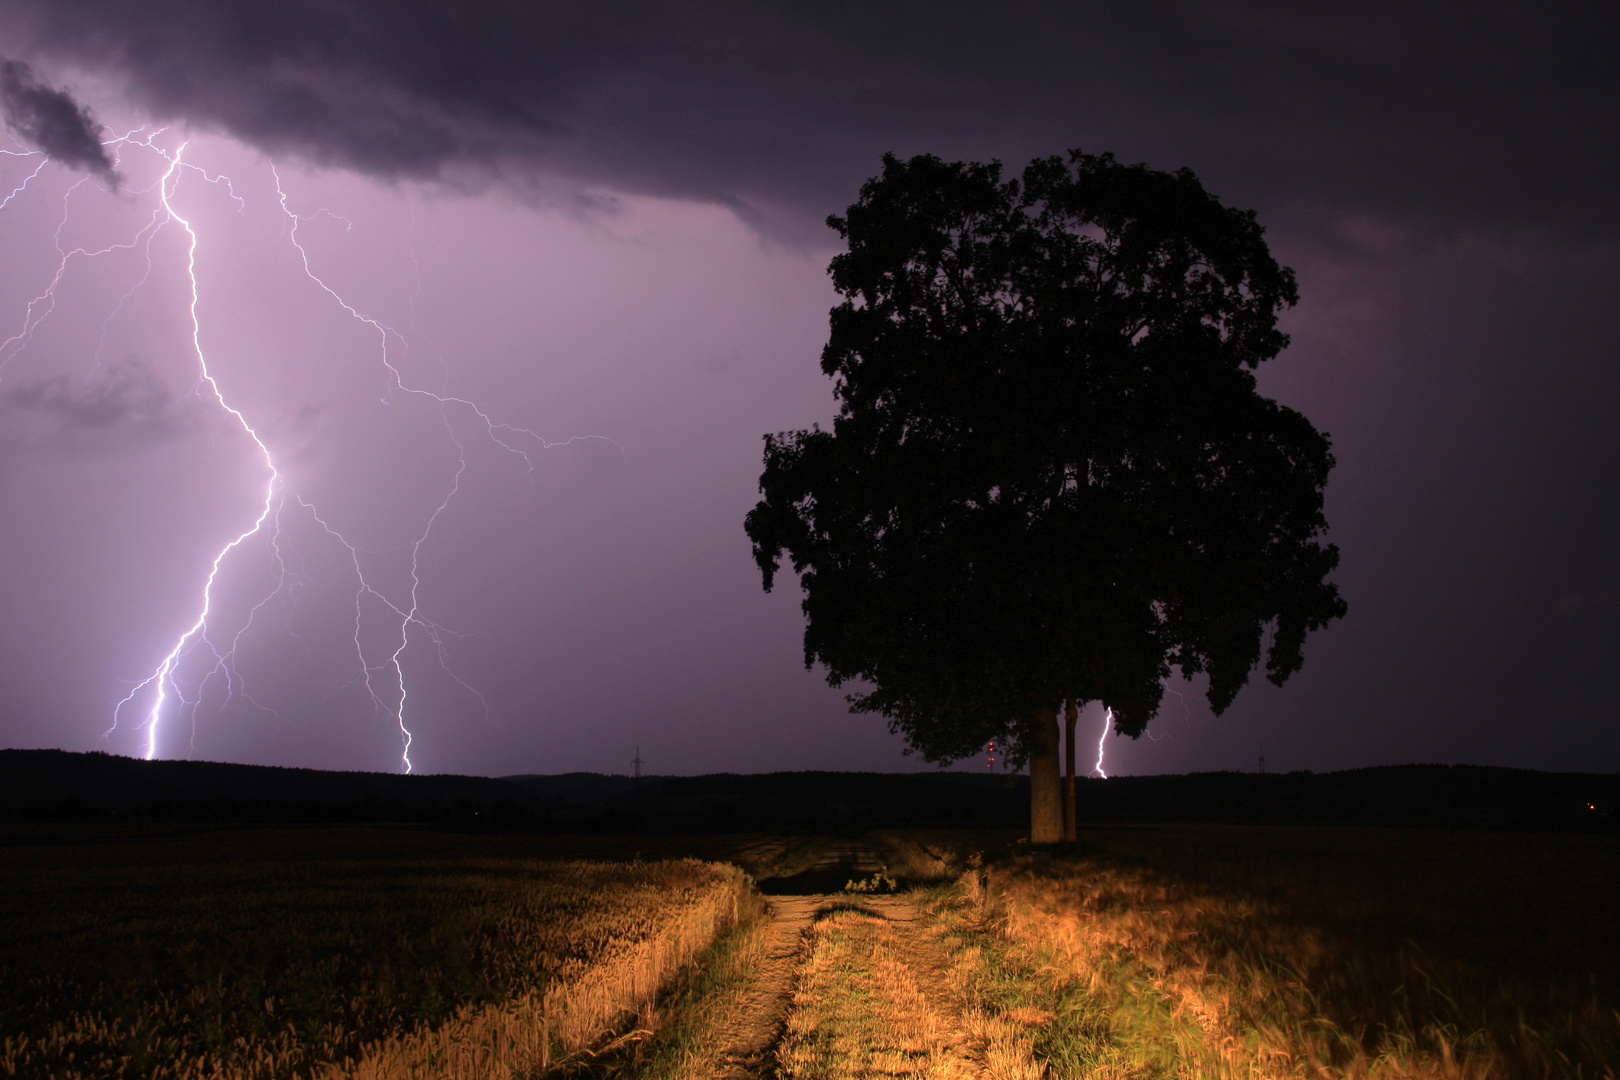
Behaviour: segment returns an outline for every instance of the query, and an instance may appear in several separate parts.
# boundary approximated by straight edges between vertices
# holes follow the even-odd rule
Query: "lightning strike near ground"
[[[196,270],[197,234],[190,221],[180,214],[172,204],[187,144],[183,143],[169,158],[170,165],[158,184],[159,198],[166,220],[178,223],[186,235],[186,276],[190,286],[188,313],[191,327],[191,344],[199,372],[199,391],[203,383],[219,406],[234,419],[258,449],[267,472],[262,507],[254,522],[216,554],[206,579],[196,620],[186,629],[152,675],[143,680],[114,708],[113,726],[117,727],[119,712],[143,690],[154,687],[152,704],[145,720],[147,760],[157,757],[159,732],[170,691],[181,709],[190,706],[194,718],[197,699],[188,702],[174,672],[182,657],[199,643],[207,643],[221,666],[226,664],[231,653],[219,654],[207,637],[207,626],[213,602],[214,590],[223,562],[249,538],[259,533],[272,514],[280,478],[270,451],[244,415],[227,401],[210,369],[201,341],[201,325],[198,312],[199,292]]]
[[[1105,741],[1113,722],[1113,710],[1109,708],[1105,710],[1104,723],[1097,746],[1097,757],[1092,771],[1096,776],[1106,779],[1108,775],[1104,768]]]
[[[450,453],[446,479],[411,533],[385,551],[355,544],[313,498],[292,488],[263,423],[252,420],[253,407],[234,390],[230,359],[211,354],[208,328],[231,314],[209,303],[209,281],[198,256],[209,240],[183,193],[188,184],[217,185],[244,211],[248,205],[230,178],[189,161],[190,141],[166,149],[160,132],[142,130],[107,141],[114,155],[154,155],[161,176],[148,188],[126,188],[120,198],[152,199],[151,212],[135,232],[98,247],[64,243],[74,200],[99,190],[94,178],[84,175],[67,187],[54,236],[56,262],[50,277],[23,305],[17,329],[0,339],[0,378],[56,311],[59,293],[78,265],[110,255],[136,253],[142,260],[139,277],[102,316],[94,366],[100,368],[109,328],[154,277],[154,240],[168,229],[180,232],[186,342],[195,376],[189,397],[212,406],[250,444],[259,475],[253,486],[252,511],[200,571],[194,608],[148,673],[132,681],[127,693],[113,705],[108,740],[122,728],[138,731],[148,760],[175,752],[174,727],[188,728],[194,749],[200,710],[209,704],[215,716],[237,698],[277,721],[278,711],[255,697],[237,659],[274,601],[282,599],[295,609],[304,581],[303,558],[288,531],[295,519],[308,523],[338,555],[353,586],[352,677],[334,692],[361,687],[374,718],[384,718],[398,732],[400,770],[412,772],[412,669],[408,654],[416,642],[432,649],[438,670],[490,719],[491,709],[484,695],[452,669],[446,641],[459,635],[426,614],[422,595],[424,547],[444,520],[469,470],[468,451],[454,419],[458,414],[501,451],[519,458],[533,480],[533,453],[601,435],[550,442],[533,431],[497,420],[486,407],[469,398],[436,392],[410,383],[395,359],[410,349],[405,334],[351,304],[317,272],[299,229],[317,216],[347,220],[325,208],[304,214],[294,210],[279,173],[269,168],[286,237],[318,301],[334,305],[376,334],[382,402],[390,404],[403,397],[423,401],[436,414]],[[25,149],[0,152],[33,166],[0,200],[0,211],[31,195],[30,189],[52,163],[43,154]],[[265,570],[270,580],[241,616],[227,620],[218,609],[226,581],[238,593]],[[403,583],[389,581],[381,563],[402,551],[406,565]],[[289,620],[283,631],[303,644]]]

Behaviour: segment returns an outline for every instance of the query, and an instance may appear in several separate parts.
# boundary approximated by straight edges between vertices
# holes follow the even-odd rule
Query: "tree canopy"
[[[1259,394],[1253,370],[1288,344],[1276,317],[1298,300],[1294,274],[1274,261],[1254,213],[1225,207],[1187,169],[1169,173],[1077,151],[1031,162],[1017,179],[1003,179],[1001,165],[888,156],[844,216],[827,219],[848,245],[829,265],[839,295],[821,362],[841,407],[831,427],[767,435],[760,501],[744,525],[769,591],[784,552],[802,581],[806,665],[823,664],[832,685],[857,684],[853,708],[883,714],[930,761],[974,755],[991,739],[1029,753],[1032,717],[1068,701],[1105,701],[1121,734],[1140,735],[1156,712],[1170,671],[1206,676],[1211,707],[1222,713],[1258,665],[1279,685],[1301,667],[1305,637],[1347,610],[1330,575],[1339,554],[1325,539],[1324,488],[1333,463],[1329,440],[1301,414]]]

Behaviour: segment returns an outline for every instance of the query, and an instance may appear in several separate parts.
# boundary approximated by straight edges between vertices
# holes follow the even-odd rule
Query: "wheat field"
[[[539,1072],[614,1037],[735,920],[747,880],[737,867],[688,859],[607,863],[539,859],[475,838],[317,834],[289,840],[286,831],[141,844],[97,858],[7,849],[0,950],[0,1076],[65,1080],[149,1077],[159,1080],[389,1080],[420,1077],[508,1077]]]

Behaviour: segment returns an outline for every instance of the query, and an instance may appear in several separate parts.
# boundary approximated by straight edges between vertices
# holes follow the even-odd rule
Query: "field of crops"
[[[768,1074],[796,1080],[855,1080],[877,1075],[1065,1080],[1620,1080],[1620,934],[1620,837],[1366,829],[1167,826],[1086,830],[1083,851],[1041,855],[1001,833],[895,833],[867,838],[498,836],[383,828],[102,825],[0,827],[0,1076],[73,1080],[369,1080],[569,1076],[704,1080]],[[815,869],[830,851],[880,849],[888,867],[851,892],[795,900],[803,914],[788,938],[747,880],[843,879]],[[890,894],[891,874],[913,888]]]
[[[0,845],[0,1076],[52,1078],[206,1078],[502,1076],[538,1070],[607,1039],[632,1023],[668,981],[735,919],[745,880],[736,867],[692,860],[597,862],[558,860],[555,842],[367,830],[280,830],[112,838],[100,843],[34,837]]]

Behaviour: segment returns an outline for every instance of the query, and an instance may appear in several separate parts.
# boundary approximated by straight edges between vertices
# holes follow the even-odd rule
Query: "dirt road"
[[[1022,1076],[1020,1069],[987,1068],[1005,1039],[986,1027],[986,1017],[967,1007],[963,991],[972,958],[964,959],[937,922],[925,916],[908,896],[843,892],[845,882],[869,878],[883,868],[875,851],[854,842],[830,848],[816,864],[792,877],[760,882],[772,905],[763,955],[733,1020],[718,1075],[729,1079],[779,1077],[785,1080],[841,1080],[860,1077],[975,1077],[988,1074]],[[794,891],[809,884],[819,891]]]
[[[739,1009],[724,1057],[723,1076],[740,1078],[776,1075],[774,1052],[784,1027],[804,950],[804,939],[818,917],[844,901],[843,886],[851,879],[868,877],[883,868],[877,854],[870,846],[845,841],[830,846],[811,866],[791,876],[762,880],[761,889],[771,897],[763,960]]]

